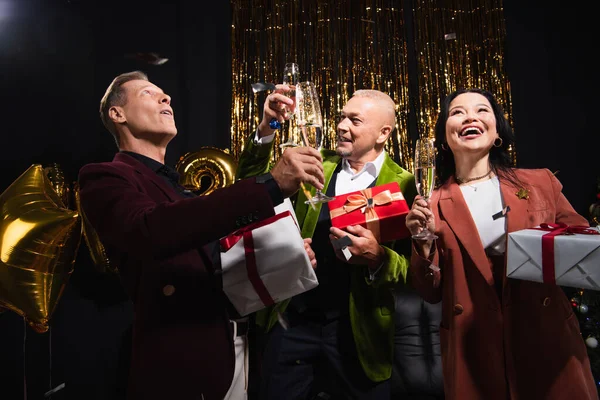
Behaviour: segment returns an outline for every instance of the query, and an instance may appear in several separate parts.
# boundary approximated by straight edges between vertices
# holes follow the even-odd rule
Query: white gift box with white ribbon
[[[236,231],[220,240],[223,289],[232,304],[242,317],[251,313],[314,288],[319,284],[317,278],[304,247],[303,242],[290,201],[288,200],[274,209],[277,215],[249,225]]]
[[[550,225],[552,230],[528,229],[508,233],[507,254],[507,277],[538,282],[542,282],[564,286],[600,290],[600,235],[594,234],[594,228],[583,229],[589,234],[570,233],[568,229]],[[561,228],[564,231],[553,236],[548,234]],[[552,241],[543,244],[543,237],[547,235],[546,241],[552,237]]]

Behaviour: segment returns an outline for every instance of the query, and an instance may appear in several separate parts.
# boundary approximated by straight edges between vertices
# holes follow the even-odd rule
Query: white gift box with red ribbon
[[[539,227],[512,232],[508,234],[507,253],[507,277],[537,282],[541,282],[563,286],[600,290],[600,235],[597,229],[578,226],[569,226],[562,224],[543,224]]]
[[[285,202],[281,207],[275,209],[276,212],[281,209],[285,210],[267,219],[251,224],[236,231],[220,240],[223,289],[232,304],[242,317],[251,313],[314,288],[319,284],[317,278],[304,247],[304,243],[293,212]]]

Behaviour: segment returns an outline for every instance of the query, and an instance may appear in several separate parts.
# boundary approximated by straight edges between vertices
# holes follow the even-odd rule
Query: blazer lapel
[[[297,199],[295,211],[299,222],[302,227],[302,237],[309,238],[313,236],[318,220],[319,215],[323,204],[316,204],[316,210],[304,203],[307,199],[302,190],[300,191]],[[330,152],[323,152],[323,165],[325,180],[325,184],[322,191],[326,193],[326,191],[336,168],[341,159],[341,157],[334,153]],[[313,195],[315,192],[315,188],[311,187],[310,191]]]
[[[508,244],[508,233],[519,230],[524,229],[528,220],[527,216],[528,212],[528,200],[519,198],[517,194],[518,189],[512,185],[503,181],[500,181],[500,187],[503,205],[505,207],[509,207],[510,211],[506,213],[506,221],[505,226],[506,230],[505,237],[505,243]],[[508,279],[505,272],[503,275],[503,302],[505,305],[509,305],[511,301],[511,285],[507,285]],[[504,261],[505,267],[507,262],[507,248],[505,251]]]
[[[117,153],[112,162],[123,162],[133,167],[137,173],[141,174],[153,184],[158,187],[171,202],[173,202],[181,198],[173,188],[172,188],[162,179],[153,170],[129,155],[122,153]],[[203,260],[205,266],[209,271],[214,272],[216,259],[217,264],[220,268],[220,258],[215,256],[214,250],[218,248],[218,241],[217,241],[198,248],[198,251]]]
[[[402,176],[403,170],[399,168],[397,164],[391,159],[387,153],[386,154],[380,172],[377,178],[376,185],[380,185],[393,182],[398,182],[399,184],[402,180]]]
[[[529,201],[526,199],[522,199],[517,196],[518,189],[509,184],[501,183],[500,187],[502,195],[504,207],[508,206],[510,210],[506,215],[506,233],[524,229],[526,225],[524,222],[527,222],[528,206]]]
[[[160,189],[170,201],[174,201],[180,198],[177,194],[174,189],[170,187],[167,183],[156,174],[156,172],[149,168],[145,165],[134,158],[126,154],[122,153],[117,153],[114,158],[113,161],[123,162],[135,168],[136,172],[142,175]]]
[[[473,220],[459,186],[452,177],[440,190],[440,200],[439,198],[440,215],[448,224],[469,255],[473,262],[492,289],[493,287],[493,277],[488,258],[482,245],[475,222]]]

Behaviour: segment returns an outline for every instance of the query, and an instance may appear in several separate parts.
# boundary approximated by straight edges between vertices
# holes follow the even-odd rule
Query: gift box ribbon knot
[[[379,217],[376,210],[377,206],[383,206],[399,200],[405,200],[401,192],[392,193],[389,189],[373,195],[370,187],[366,189],[361,190],[359,194],[353,194],[348,196],[344,205],[336,209],[331,210],[330,215],[332,219],[342,215],[351,213],[359,209],[365,216],[367,229],[371,230],[376,238],[380,238],[380,230]]]
[[[536,230],[548,231],[548,233],[542,236],[542,267],[543,281],[546,283],[555,284],[555,268],[554,239],[556,236],[563,235],[582,234],[591,235],[596,235],[600,234],[597,230],[584,226],[569,226],[563,223],[551,224],[543,223],[537,228],[532,228]]]

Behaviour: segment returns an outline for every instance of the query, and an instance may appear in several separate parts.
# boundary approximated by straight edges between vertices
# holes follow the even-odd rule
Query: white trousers
[[[236,359],[235,364],[235,369],[233,379],[230,387],[223,400],[246,400],[248,397],[247,391],[248,387],[248,370],[249,366],[248,349],[248,341],[246,335],[237,337],[237,325],[235,321],[232,321],[233,325],[233,332],[235,355]]]

